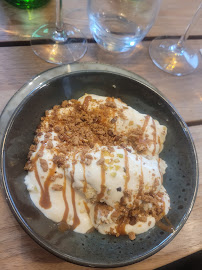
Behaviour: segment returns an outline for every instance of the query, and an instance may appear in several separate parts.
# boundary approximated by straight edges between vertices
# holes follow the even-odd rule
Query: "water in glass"
[[[88,8],[89,22],[90,29],[93,36],[96,42],[102,47],[107,50],[117,52],[124,52],[130,49],[135,47],[145,36],[148,32],[152,26],[158,12],[160,1],[150,0],[134,1],[136,0],[120,0],[116,1],[110,0],[103,0],[101,6],[99,1],[95,0],[89,0]]]

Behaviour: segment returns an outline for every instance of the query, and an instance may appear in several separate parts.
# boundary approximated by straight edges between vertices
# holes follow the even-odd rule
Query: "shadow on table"
[[[182,270],[186,269],[197,270],[201,270],[202,268],[202,250],[200,251],[199,251],[183,258],[179,260],[175,261],[171,263],[156,269],[157,270]]]
[[[135,66],[137,58],[138,59],[140,59],[141,55],[149,52],[145,51],[144,47],[142,43],[137,44],[137,46],[133,49],[129,50],[128,52],[120,53],[112,52],[105,50],[101,48],[92,40],[92,42],[88,44],[89,51],[88,49],[86,56],[84,57],[84,61],[89,61],[89,56],[91,61],[91,59],[96,59],[97,62],[113,65],[119,65],[119,64],[123,65],[124,69],[124,65],[128,65],[129,63]]]

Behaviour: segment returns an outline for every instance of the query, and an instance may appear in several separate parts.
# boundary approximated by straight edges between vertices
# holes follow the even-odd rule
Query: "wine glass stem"
[[[61,32],[63,28],[63,24],[62,9],[62,0],[56,0],[56,30],[60,32]]]
[[[178,46],[181,46],[183,43],[184,42],[188,39],[190,33],[194,25],[195,25],[199,18],[201,14],[202,6],[202,2],[201,2],[197,10],[191,20],[185,31],[185,33],[183,34],[178,42]]]
[[[56,0],[56,29],[53,34],[53,39],[58,43],[65,42],[67,39],[68,38],[66,33],[64,32],[63,28],[63,24],[62,7],[62,0]]]

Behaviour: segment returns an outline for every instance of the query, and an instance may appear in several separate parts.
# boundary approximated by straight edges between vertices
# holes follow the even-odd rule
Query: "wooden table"
[[[173,103],[188,125],[193,136],[198,153],[200,170],[202,166],[202,66],[201,62],[196,72],[180,78],[165,73],[157,68],[152,62],[149,57],[148,48],[152,38],[161,35],[181,35],[200,2],[199,0],[164,0],[157,21],[147,36],[149,38],[141,43],[130,57],[114,56],[99,49],[95,43],[90,43],[88,47],[88,51],[81,61],[108,63],[134,72],[145,78],[159,89]],[[50,1],[49,4],[42,8],[30,11],[20,10],[8,4],[2,0],[0,3],[0,57],[1,61],[0,70],[0,79],[1,83],[0,92],[0,111],[2,111],[7,102],[16,91],[28,80],[33,76],[41,72],[54,66],[43,61],[34,55],[29,45],[30,34],[40,25],[49,21],[54,21],[55,17],[54,9],[55,7],[55,0]],[[39,246],[24,232],[11,213],[2,192],[0,190],[0,269],[39,269],[43,270],[48,269],[76,269],[83,270],[89,268],[68,263],[50,254]],[[202,249],[202,205],[202,176],[200,176],[200,183],[197,198],[192,212],[188,220],[183,228],[173,241],[159,252],[151,257],[139,263],[120,269],[154,269]],[[92,38],[88,28],[86,10],[86,0],[73,0],[71,1],[64,1],[64,7],[65,21],[75,24],[82,29],[89,38]],[[202,48],[202,37],[201,32],[202,21],[200,20],[193,30],[191,38],[188,42],[197,49]]]

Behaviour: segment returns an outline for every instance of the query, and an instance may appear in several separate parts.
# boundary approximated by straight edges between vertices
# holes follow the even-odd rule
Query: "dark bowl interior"
[[[144,259],[159,250],[169,242],[177,233],[182,227],[190,212],[196,188],[197,178],[196,157],[191,138],[187,129],[182,120],[169,103],[157,93],[141,83],[131,78],[108,72],[77,72],[52,79],[34,91],[25,98],[14,114],[10,122],[5,136],[3,169],[5,186],[11,207],[22,226],[37,242],[50,251],[64,259],[87,266],[109,267],[122,266]],[[175,229],[174,233],[169,233],[162,230],[156,226],[146,233],[137,236],[136,241],[130,241],[128,237],[124,236],[117,238],[113,236],[106,235],[102,235],[96,232],[85,234],[81,234],[70,231],[62,232],[58,231],[56,224],[47,218],[34,206],[24,183],[24,178],[26,174],[23,168],[25,164],[29,147],[33,140],[35,130],[40,121],[40,117],[44,115],[45,110],[52,108],[55,104],[59,104],[66,99],[76,99],[86,93],[92,93],[100,95],[118,97],[128,104],[142,113],[148,114],[163,124],[167,126],[168,132],[164,150],[159,156],[167,162],[168,166],[166,174],[164,178],[164,185],[171,199],[171,208],[168,214],[168,217]]]

